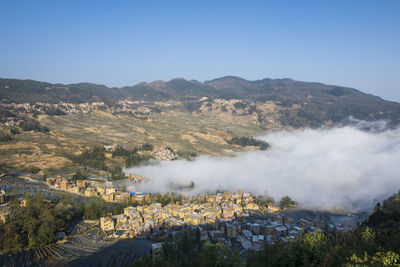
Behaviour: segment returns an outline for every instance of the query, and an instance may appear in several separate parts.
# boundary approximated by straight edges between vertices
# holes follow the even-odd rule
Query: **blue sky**
[[[0,77],[30,79],[62,83],[91,82],[114,86],[132,85],[142,81],[167,80],[177,77],[202,81],[233,74],[251,80],[266,78],[289,78],[348,86],[392,100],[400,101],[400,1],[293,1],[146,1],[40,1],[1,0],[0,5]]]

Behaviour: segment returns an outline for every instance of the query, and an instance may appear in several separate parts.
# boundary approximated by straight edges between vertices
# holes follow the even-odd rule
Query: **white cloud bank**
[[[285,131],[272,133],[260,138],[271,144],[271,149],[264,151],[251,151],[239,154],[233,158],[217,158],[202,156],[191,162],[184,160],[162,162],[156,165],[133,168],[124,171],[153,179],[139,189],[150,192],[160,191],[165,192],[171,189],[167,187],[171,182],[177,184],[188,184],[194,180],[195,186],[193,193],[211,192],[217,190],[242,190],[262,194],[266,193],[278,200],[282,197],[288,195],[305,207],[329,209],[334,208],[344,208],[353,210],[370,205],[374,199],[380,199],[399,191],[400,187],[400,129],[375,132],[367,132],[360,130],[360,126],[365,127],[369,124],[364,122],[353,126],[325,129],[312,129],[298,130],[289,132]],[[374,124],[380,128],[381,124]]]

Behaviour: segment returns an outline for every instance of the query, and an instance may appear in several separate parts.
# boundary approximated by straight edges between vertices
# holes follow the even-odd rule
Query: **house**
[[[8,220],[8,212],[4,212],[0,211],[0,222],[2,223],[6,223]]]
[[[27,203],[25,199],[24,198],[20,198],[18,199],[19,203],[19,206],[22,207],[26,207]]]
[[[161,209],[162,206],[161,203],[153,203],[149,205],[150,208],[159,209]]]
[[[106,191],[104,188],[98,187],[96,189],[99,194],[101,195],[105,194],[105,190]]]
[[[161,257],[163,253],[163,243],[154,243],[150,246],[152,247],[151,254],[153,259],[157,259]]]
[[[111,145],[105,145],[104,147],[106,151],[110,152],[111,151],[115,151],[117,147],[117,144],[113,144]]]
[[[243,235],[249,240],[251,240],[251,239],[253,235],[251,231],[246,229],[242,231]]]
[[[114,233],[114,237],[122,238],[125,232],[124,230],[118,230]]]
[[[214,242],[218,240],[218,238],[222,238],[224,237],[223,233],[219,230],[211,230],[213,231],[209,231],[210,236],[211,238]]]
[[[108,194],[112,194],[116,192],[116,189],[114,188],[107,188],[105,192],[105,194],[110,195]]]
[[[6,202],[6,195],[5,191],[1,190],[0,191],[0,204],[2,204]]]
[[[78,180],[77,179],[76,184],[79,188],[81,188],[85,189],[86,187],[86,181],[84,180]]]
[[[197,214],[191,214],[187,216],[187,220],[186,218],[185,221],[193,225],[199,225],[202,221],[202,219],[203,217]]]
[[[208,232],[209,231],[207,231],[201,227],[199,227],[200,237],[200,241],[207,241],[209,239]]]
[[[211,216],[207,216],[205,217],[206,221],[206,224],[213,228],[217,225],[217,219],[215,217]]]
[[[64,179],[64,181],[63,179],[60,183],[60,189],[64,190],[68,190],[69,183],[68,181]]]
[[[117,192],[119,193],[115,194],[114,201],[117,202],[123,202],[128,201],[129,197],[129,194],[122,192]]]
[[[112,194],[108,194],[110,195],[102,195],[103,200],[105,200],[107,202],[114,202],[114,195]]]
[[[271,213],[277,212],[281,209],[280,208],[276,206],[269,203],[267,206],[267,211]]]
[[[241,244],[244,249],[251,249],[252,247],[252,243],[246,236],[242,235],[241,234],[238,238],[238,240]]]
[[[127,216],[131,217],[132,214],[136,214],[137,212],[136,208],[131,206],[127,206],[129,207],[124,208],[124,215]]]
[[[234,209],[230,207],[228,208],[223,209],[223,213],[221,214],[221,218],[226,219],[233,219],[234,213]]]
[[[131,193],[130,193],[132,200],[140,203],[145,200],[148,200],[149,196],[145,193],[141,192],[133,192]]]
[[[259,210],[259,206],[257,204],[253,203],[247,203],[245,207],[243,207],[247,210]]]
[[[253,249],[256,250],[261,250],[264,244],[264,236],[262,235],[253,235],[252,238]]]
[[[231,224],[234,225],[236,228],[238,233],[240,233],[242,230],[242,226],[240,222],[236,221],[235,221]]]
[[[240,205],[241,205],[242,201],[243,200],[239,198],[235,198],[234,201],[235,204]]]
[[[101,217],[100,220],[100,226],[103,231],[111,231],[115,230],[115,221],[112,219],[108,217]]]
[[[260,233],[265,235],[272,234],[273,234],[275,230],[274,230],[277,225],[273,224],[269,225],[264,225],[260,227]]]
[[[91,197],[93,196],[97,196],[97,193],[94,188],[87,188],[85,191],[85,196]]]
[[[260,234],[261,226],[260,224],[256,223],[253,224],[249,223],[247,225],[248,227],[252,232],[253,233],[256,235],[259,235]]]
[[[253,202],[253,196],[252,198],[251,194],[247,193],[243,193],[242,197],[242,201],[247,204],[248,203],[249,203]]]
[[[56,238],[56,240],[64,239],[66,235],[65,232],[57,232],[55,236]]]
[[[74,187],[73,187],[72,191],[75,193],[79,193],[81,188],[77,186],[76,186]]]
[[[287,226],[280,225],[282,226],[278,226],[274,228],[275,231],[277,235],[281,235],[279,236],[285,235],[287,234],[287,230],[289,230],[285,227]]]
[[[236,226],[235,226],[231,224],[226,224],[226,236],[229,238],[236,238],[237,236],[238,231],[237,230]]]

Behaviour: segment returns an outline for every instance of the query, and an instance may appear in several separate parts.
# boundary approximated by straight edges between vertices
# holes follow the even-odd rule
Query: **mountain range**
[[[204,97],[208,99],[223,99],[227,100],[236,99],[249,103],[257,103],[271,101],[282,107],[291,107],[298,104],[295,114],[290,110],[284,110],[288,119],[295,116],[306,117],[317,125],[326,120],[338,122],[350,116],[360,119],[369,120],[386,119],[397,125],[400,121],[400,103],[384,100],[380,97],[364,93],[356,89],[345,87],[312,82],[297,81],[290,79],[272,79],[266,78],[261,80],[249,81],[242,78],[232,76],[228,76],[203,82],[178,78],[166,82],[162,81],[146,82],[119,88],[89,83],[63,84],[55,84],[30,80],[6,79],[0,79],[0,97],[3,102],[14,103],[29,103],[33,104],[38,102],[57,103],[61,101],[73,103],[96,102],[101,101],[112,107],[117,101],[126,99],[131,100],[160,101],[174,100],[185,102],[195,102]]]

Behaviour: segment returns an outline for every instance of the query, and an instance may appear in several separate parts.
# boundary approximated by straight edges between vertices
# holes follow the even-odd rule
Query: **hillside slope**
[[[244,103],[243,107],[249,104],[272,102],[278,106],[280,121],[282,125],[295,127],[314,126],[320,126],[328,122],[332,123],[341,122],[351,116],[359,119],[370,120],[386,119],[396,124],[400,123],[400,103],[383,100],[379,97],[364,93],[355,89],[332,85],[326,85],[321,83],[297,81],[290,79],[268,79],[249,81],[238,77],[228,76],[202,83],[197,81],[190,81],[183,79],[173,79],[167,82],[158,81],[119,88],[110,88],[106,86],[88,83],[82,83],[65,85],[48,83],[29,80],[5,79],[0,79],[0,97],[3,102],[14,103],[29,103],[33,104],[38,102],[57,103],[61,101],[70,103],[103,102],[109,106],[114,106],[118,100],[166,101],[171,100],[180,101],[191,104],[190,112],[195,111],[201,106],[200,99],[207,96],[209,102],[211,99],[240,100]],[[258,114],[260,122],[264,121],[266,115],[254,106],[249,109]]]

